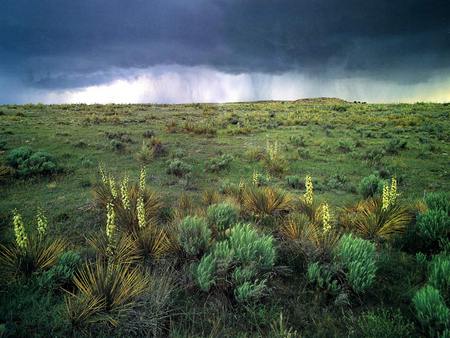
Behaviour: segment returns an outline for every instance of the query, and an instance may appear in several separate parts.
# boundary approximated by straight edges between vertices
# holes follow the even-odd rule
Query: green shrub
[[[50,269],[44,272],[39,276],[38,281],[39,285],[44,288],[53,289],[59,286],[63,286],[69,284],[73,276],[81,261],[81,258],[79,254],[73,251],[67,251],[62,254],[59,258],[57,264]]]
[[[244,265],[253,264],[260,269],[269,269],[273,267],[276,255],[273,243],[273,237],[268,235],[261,235],[249,224],[243,224],[241,223],[234,226],[231,230],[229,239],[230,247],[234,252],[234,256],[237,261]]]
[[[215,226],[219,232],[223,232],[230,228],[231,226],[237,222],[239,214],[235,207],[228,203],[221,203],[219,204],[214,204],[209,206],[207,210],[207,218],[209,226]]]
[[[206,171],[216,173],[229,168],[233,159],[232,155],[224,154],[219,157],[210,159],[206,164],[206,168],[205,169]]]
[[[307,277],[308,281],[316,286],[321,289],[327,290],[333,294],[337,294],[341,288],[336,279],[334,279],[335,271],[334,272],[330,265],[326,267],[317,262],[308,264],[307,273]]]
[[[61,169],[57,164],[54,158],[49,154],[45,152],[41,151],[34,152],[28,147],[20,147],[10,151],[6,159],[8,165],[15,169],[16,174],[20,177],[26,177],[36,175],[49,175],[54,174],[60,171]]]
[[[358,188],[358,192],[365,198],[373,197],[375,195],[381,192],[383,188],[384,182],[384,181],[377,176],[373,174],[362,178],[362,179],[359,184]]]
[[[179,159],[169,160],[167,171],[166,169],[167,174],[173,175],[178,177],[182,177],[187,175],[191,173],[192,169],[192,166],[187,164],[183,161]]]
[[[373,284],[377,268],[376,265],[376,250],[375,245],[369,241],[355,237],[350,234],[342,236],[335,250],[335,256],[343,266],[345,271],[347,280],[354,291],[360,293],[364,291]]]
[[[305,140],[304,136],[300,135],[298,136],[291,136],[289,137],[289,141],[293,146],[298,147],[304,147],[305,145]]]
[[[289,175],[291,176],[286,176],[285,179],[288,186],[294,189],[303,189],[305,188],[304,177],[301,177],[297,175]]]
[[[376,311],[371,310],[361,315],[358,319],[356,327],[355,337],[385,338],[408,338],[414,336],[414,324],[403,317],[399,310],[393,311],[384,309],[374,310]]]
[[[405,150],[407,146],[407,141],[398,139],[399,138],[393,138],[395,139],[391,139],[388,144],[384,147],[386,153],[391,154],[398,154],[401,150]]]
[[[253,282],[247,281],[235,288],[234,293],[235,298],[239,302],[248,302],[260,298],[264,293],[267,287],[266,284],[266,279],[261,281],[255,281]]]
[[[211,231],[208,226],[206,221],[202,218],[195,216],[186,216],[180,223],[178,227],[178,237],[179,243],[185,252],[189,255],[193,256],[197,256],[202,253],[205,252],[209,244],[211,237]]]
[[[424,199],[429,209],[436,210],[441,210],[449,214],[450,210],[450,204],[448,194],[444,192],[433,192],[425,195]]]
[[[450,256],[445,254],[441,254],[433,257],[430,263],[429,279],[428,280],[429,284],[440,291],[446,301],[450,301]]]
[[[450,219],[448,215],[444,210],[440,210],[430,209],[424,213],[419,215],[417,219],[417,225],[416,225],[419,236],[428,241],[430,245],[434,244],[439,243],[446,240],[450,231]]]
[[[446,328],[450,325],[450,310],[445,304],[441,295],[437,289],[430,285],[428,285],[417,291],[412,300],[415,308],[417,317],[420,322],[429,332],[432,337],[440,331]]]
[[[214,283],[215,279],[215,272],[216,260],[213,254],[210,254],[203,256],[199,263],[195,266],[193,274],[194,278],[201,290],[207,292],[211,287]]]

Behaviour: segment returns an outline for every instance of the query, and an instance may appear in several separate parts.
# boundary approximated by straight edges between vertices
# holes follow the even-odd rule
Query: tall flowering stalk
[[[387,210],[390,206],[395,204],[397,199],[398,194],[397,191],[397,181],[395,177],[391,178],[391,183],[390,187],[386,184],[385,183],[383,187],[382,200],[382,210]]]
[[[128,194],[128,176],[125,176],[122,181],[121,184],[120,190],[121,192],[121,198],[124,209],[128,210],[129,208],[130,210],[130,202]]]
[[[113,197],[113,198],[117,198],[118,194],[117,192],[115,178],[113,176],[109,176],[109,185],[111,193]]]
[[[23,222],[22,217],[17,211],[18,210],[14,210],[13,213],[13,222],[14,230],[17,246],[22,249],[26,248],[28,243],[28,239],[25,230],[25,226]]]
[[[38,208],[36,217],[37,223],[37,230],[40,238],[43,238],[47,230],[48,226],[48,221],[42,209],[40,208]]]
[[[252,181],[253,185],[258,186],[260,181],[260,177],[261,175],[258,171],[254,170],[252,176]]]
[[[140,191],[144,191],[146,184],[146,169],[144,165],[142,168],[141,166],[139,181],[139,187]]]
[[[278,141],[275,141],[272,145],[267,139],[266,146],[266,151],[270,161],[276,160],[278,156]]]
[[[99,171],[102,182],[105,186],[109,185],[109,180],[104,167],[103,163],[100,163],[99,166]]]
[[[310,175],[307,175],[305,181],[306,193],[305,191],[304,198],[305,202],[309,205],[312,205],[313,203],[314,192],[313,191],[313,184],[312,179]]]
[[[137,200],[137,204],[136,209],[137,207],[138,225],[140,229],[147,227],[146,226],[146,218],[145,211],[144,200],[142,196],[139,196]]]
[[[323,232],[326,233],[330,231],[331,229],[331,224],[330,222],[331,218],[330,214],[329,207],[328,203],[324,203],[322,206],[322,220]]]
[[[107,213],[106,228],[106,232],[107,238],[109,243],[112,243],[116,227],[114,207],[112,203],[108,203],[106,207],[107,207]]]

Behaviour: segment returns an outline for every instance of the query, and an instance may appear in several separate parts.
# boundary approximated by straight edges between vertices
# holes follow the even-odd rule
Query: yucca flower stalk
[[[99,171],[102,182],[106,187],[109,184],[109,180],[104,167],[103,163],[100,163],[99,166]]]
[[[137,210],[138,224],[139,228],[141,229],[146,227],[146,221],[145,212],[144,201],[142,196],[139,196],[137,200],[137,207],[136,205]]]
[[[17,245],[20,249],[24,249],[26,248],[28,243],[28,239],[25,230],[25,226],[23,222],[22,217],[17,211],[18,210],[14,209],[13,214],[13,223],[15,236]]]
[[[305,191],[304,198],[306,204],[311,205],[313,204],[313,200],[314,196],[313,187],[312,177],[309,175],[307,175],[305,181],[306,193]]]
[[[239,182],[238,188],[239,186],[239,191],[242,192],[244,190],[245,186],[245,184],[243,180],[242,181],[242,177]]]
[[[329,207],[328,203],[324,203],[322,206],[322,220],[323,232],[326,233],[330,231],[331,229],[331,225],[330,221],[331,219],[330,214]]]
[[[110,243],[112,242],[116,227],[116,220],[114,206],[112,203],[108,203],[107,206],[107,212],[106,229],[106,233],[108,240]]]
[[[253,173],[252,177],[252,181],[253,185],[258,186],[260,177],[261,175],[258,171],[254,170]]]
[[[389,206],[390,202],[390,190],[389,188],[385,183],[383,187],[382,198],[382,210],[387,210]]]
[[[118,194],[117,192],[115,178],[113,176],[109,176],[109,185],[111,193],[114,198],[117,198]]]
[[[139,187],[140,191],[143,191],[145,189],[146,183],[146,170],[145,166],[142,166],[140,172],[139,183]]]
[[[37,221],[37,230],[40,237],[41,238],[43,238],[47,230],[48,225],[48,221],[42,209],[40,208],[38,208],[36,217]]]
[[[121,184],[120,190],[121,192],[121,198],[124,209],[128,210],[129,208],[130,210],[130,202],[128,194],[128,176],[125,176],[122,181]]]
[[[390,203],[391,205],[395,204],[398,195],[397,192],[397,181],[395,177],[392,177],[391,182],[391,184],[389,196]]]
[[[272,145],[267,139],[266,148],[267,154],[269,158],[270,161],[275,160],[278,156],[278,141],[275,141]]]

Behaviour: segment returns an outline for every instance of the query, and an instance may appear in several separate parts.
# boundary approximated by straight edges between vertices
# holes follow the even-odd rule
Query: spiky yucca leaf
[[[66,308],[67,316],[73,327],[79,329],[83,330],[85,326],[101,321],[108,318],[97,315],[104,309],[106,304],[105,299],[97,297],[81,297],[71,294],[66,296],[65,297],[65,304]]]
[[[12,279],[19,275],[29,276],[34,272],[48,269],[57,263],[59,256],[63,253],[67,246],[67,243],[63,240],[58,238],[54,239],[41,238],[34,236],[29,236],[27,245],[23,248],[17,246],[16,243],[8,246],[0,245],[0,264],[3,276]]]
[[[299,213],[293,213],[287,217],[287,218],[283,223],[280,228],[280,233],[283,238],[289,240],[300,240],[302,233],[309,222],[309,220],[306,215]]]
[[[147,260],[153,260],[158,259],[165,255],[174,250],[174,242],[172,237],[170,237],[164,229],[160,229],[154,225],[145,228],[133,233],[133,239],[135,243],[139,256]]]
[[[286,192],[270,187],[259,188],[257,187],[246,187],[243,194],[243,209],[260,219],[269,216],[278,216],[292,209],[292,198]]]
[[[128,309],[134,300],[139,296],[145,292],[148,287],[149,283],[148,277],[141,272],[138,268],[131,267],[130,265],[109,263],[101,260],[97,260],[93,265],[87,261],[74,277],[74,284],[78,290],[78,297],[91,304],[94,309],[83,316],[85,319],[103,313],[112,314],[110,315],[120,314]],[[115,321],[110,321],[112,325]]]
[[[366,239],[379,240],[389,240],[396,234],[404,232],[407,225],[412,221],[412,212],[406,207],[399,204],[394,204],[383,210],[381,199],[369,199],[361,201],[353,207],[345,208],[341,214],[341,223],[346,228],[356,233]]]
[[[117,264],[130,264],[134,263],[139,260],[140,257],[136,243],[130,235],[123,234],[117,238],[111,247],[110,243],[107,237],[103,234],[101,234],[87,239],[88,244],[95,250],[97,255],[99,259],[105,261],[109,260]]]

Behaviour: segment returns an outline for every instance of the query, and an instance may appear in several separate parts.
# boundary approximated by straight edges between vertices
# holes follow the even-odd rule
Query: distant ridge
[[[339,104],[350,103],[350,102],[339,98],[319,97],[317,98],[306,98],[295,100],[294,102],[298,103],[315,104]]]

